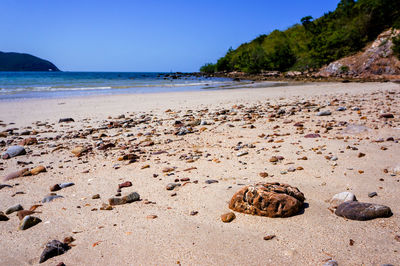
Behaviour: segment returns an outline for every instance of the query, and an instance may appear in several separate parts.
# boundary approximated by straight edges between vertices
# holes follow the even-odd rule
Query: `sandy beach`
[[[400,264],[400,220],[399,216],[400,164],[400,84],[388,83],[311,83],[288,86],[249,89],[217,90],[148,94],[134,94],[0,102],[0,150],[2,154],[10,147],[27,138],[36,138],[37,142],[24,146],[27,154],[0,160],[0,184],[10,185],[0,188],[0,212],[20,203],[25,210],[39,204],[32,216],[40,218],[41,222],[25,230],[18,230],[20,221],[15,212],[7,215],[9,220],[0,222],[0,265],[37,265],[47,242],[70,237],[74,239],[66,253],[49,259],[40,265],[56,265],[62,261],[66,265],[322,265],[332,259],[343,265],[365,265]],[[304,209],[296,215],[285,218],[271,218],[235,212],[236,218],[229,223],[221,222],[221,215],[232,211],[228,207],[231,198],[240,188],[261,182],[278,182],[297,187],[305,196]],[[330,209],[330,199],[339,192],[353,192],[359,201],[389,206],[393,213],[392,217],[360,221],[339,217]],[[118,192],[123,196],[133,192],[140,194],[140,200],[102,210]],[[3,181],[5,176],[24,168],[30,169],[42,165],[47,171]],[[53,192],[62,197],[49,202],[41,202],[51,193],[50,186],[69,182],[75,184]],[[73,118],[74,122],[58,122],[63,118]],[[127,180],[133,185],[118,189]],[[318,116],[318,112],[330,110],[330,114]],[[263,238],[272,235],[276,236],[268,241]],[[274,163],[271,157],[280,157]]]

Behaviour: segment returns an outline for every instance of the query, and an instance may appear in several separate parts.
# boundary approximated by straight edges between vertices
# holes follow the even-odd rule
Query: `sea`
[[[17,100],[37,98],[58,98],[99,95],[169,92],[192,91],[208,89],[218,89],[227,88],[233,85],[235,82],[227,78],[214,78],[185,74],[146,72],[0,72],[0,100]]]

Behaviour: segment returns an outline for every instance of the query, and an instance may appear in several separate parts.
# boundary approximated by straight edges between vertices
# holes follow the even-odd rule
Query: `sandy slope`
[[[0,190],[0,211],[19,202],[27,209],[48,194],[51,184],[74,181],[75,185],[56,192],[65,197],[45,204],[37,209],[43,222],[25,231],[17,230],[19,221],[15,214],[9,215],[10,221],[0,223],[0,265],[37,264],[44,246],[49,240],[73,236],[75,246],[65,254],[49,260],[42,265],[55,265],[62,261],[67,265],[241,265],[321,265],[331,257],[343,265],[380,265],[385,263],[400,264],[400,243],[394,239],[400,232],[399,206],[400,174],[391,177],[391,168],[400,165],[400,144],[393,141],[373,142],[379,138],[400,140],[400,86],[392,83],[338,84],[318,84],[272,88],[154,94],[107,96],[0,103],[0,118],[6,125],[0,131],[14,127],[18,128],[15,132],[34,129],[38,131],[39,144],[26,147],[29,154],[1,161],[0,177],[21,168],[16,161],[33,162],[26,167],[45,165],[48,172],[4,182],[16,186]],[[220,215],[228,211],[228,203],[233,194],[245,184],[274,181],[287,183],[297,187],[305,194],[307,207],[302,214],[286,219],[258,217],[236,213],[237,218],[229,224],[221,222]],[[330,212],[328,200],[335,194],[347,190],[357,195],[357,200],[388,205],[394,213],[393,217],[362,222],[343,219]],[[102,204],[117,192],[118,184],[130,180],[134,186],[122,189],[122,195],[135,191],[141,195],[142,201],[119,206],[110,211],[99,210]],[[174,135],[173,121],[179,120],[187,123],[195,119],[207,120],[211,125],[193,127],[195,133],[182,136]],[[141,156],[140,161],[130,164],[116,160],[148,137],[155,142],[154,146],[140,147],[135,152]],[[112,121],[125,121],[128,117],[139,123],[131,128],[120,127],[97,131],[80,139],[79,134],[93,128],[98,128]],[[364,124],[371,130],[360,134],[342,134],[346,126],[339,125],[340,120],[353,124]],[[117,147],[107,151],[98,151],[93,137],[102,132],[106,134],[103,140],[115,143]],[[332,110],[332,116],[316,117],[315,107],[298,109],[298,102],[313,102],[323,110]],[[93,151],[79,158],[73,156],[70,150],[78,145],[91,146]],[[189,177],[191,182],[172,191],[166,191],[165,186],[177,179]],[[255,148],[243,147],[249,154],[239,158],[234,148],[238,143],[253,144]],[[275,165],[268,161],[272,155],[282,155],[286,159]],[[303,135],[320,130],[321,138],[307,140]],[[381,111],[392,113],[395,118],[388,120],[378,118]],[[75,123],[58,124],[60,117],[74,117]],[[304,170],[282,174],[291,166],[302,166]],[[164,167],[177,167],[171,176],[161,172]],[[305,128],[302,133],[292,125],[303,121]],[[279,118],[270,118],[282,108],[287,112]],[[216,110],[226,109],[237,113],[215,114]],[[263,240],[264,235],[275,234],[277,238],[267,241]],[[18,139],[27,137],[14,135],[0,140]],[[336,112],[337,106],[347,106],[347,111]],[[351,111],[351,107],[361,107],[361,114]],[[368,199],[368,193],[375,191],[379,195]],[[169,154],[152,155],[155,151],[167,151]],[[261,178],[259,172],[269,172],[269,177]],[[205,184],[208,179],[219,180],[214,184]],[[101,199],[91,199],[92,195],[99,193]],[[324,157],[338,156],[337,162]],[[115,119],[120,114],[125,114],[126,119]],[[358,152],[366,153],[366,157],[358,158]],[[40,127],[35,121],[48,122]],[[292,107],[297,111],[292,115],[288,114]],[[65,148],[52,152],[57,145]],[[156,203],[145,205],[145,199]],[[190,167],[198,168],[190,171],[182,171]],[[11,196],[20,190],[26,193]],[[190,211],[198,211],[197,215],[191,216]],[[325,131],[327,126],[332,126],[333,130]],[[297,160],[306,155],[308,160]],[[148,117],[148,122],[138,122]],[[352,151],[347,146],[359,148]],[[157,219],[147,219],[154,214]],[[349,245],[350,239],[354,240],[354,245]],[[50,138],[61,135],[59,140]],[[113,169],[117,163],[121,168]]]

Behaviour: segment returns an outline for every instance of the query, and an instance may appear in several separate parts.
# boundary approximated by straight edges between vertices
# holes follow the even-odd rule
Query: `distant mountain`
[[[50,62],[31,55],[29,54],[9,52],[10,53],[0,52],[0,71],[60,71],[54,64]]]

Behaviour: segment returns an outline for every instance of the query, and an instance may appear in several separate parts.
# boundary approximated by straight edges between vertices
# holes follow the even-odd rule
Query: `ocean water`
[[[166,77],[164,76],[170,73],[138,72],[36,72],[0,72],[0,100],[24,99],[35,98],[58,98],[79,96],[86,95],[108,95],[113,94],[136,93],[170,92],[183,91],[189,91],[207,89],[217,89],[226,86],[232,85],[234,81],[224,78],[211,78],[190,76],[186,76],[176,79]]]

